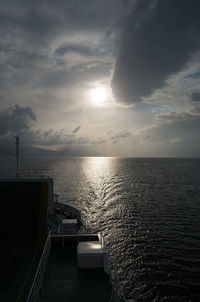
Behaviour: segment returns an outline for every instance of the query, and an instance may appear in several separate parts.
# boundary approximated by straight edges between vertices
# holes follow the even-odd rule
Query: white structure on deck
[[[77,219],[75,218],[73,219],[63,219],[62,222],[62,231],[61,229],[62,234],[73,233],[77,231],[78,223]]]
[[[104,267],[103,254],[103,249],[101,243],[98,241],[89,241],[85,242],[79,242],[77,249],[77,256],[78,266],[81,268],[97,268]]]

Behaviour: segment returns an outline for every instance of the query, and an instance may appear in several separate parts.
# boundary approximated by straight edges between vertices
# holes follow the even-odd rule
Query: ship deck
[[[76,243],[69,242],[63,246],[61,244],[54,246],[53,244],[51,251],[47,270],[44,282],[41,291],[40,297],[42,302],[53,302],[74,301],[72,302],[81,301],[109,301],[111,293],[111,287],[109,277],[104,273],[103,269],[82,269],[78,268],[77,263],[77,250]]]
[[[15,302],[19,302],[25,301],[35,274],[38,262],[41,255],[41,250],[37,246],[33,238],[27,237],[21,237],[1,236],[0,264],[0,301],[9,302],[11,301]]]

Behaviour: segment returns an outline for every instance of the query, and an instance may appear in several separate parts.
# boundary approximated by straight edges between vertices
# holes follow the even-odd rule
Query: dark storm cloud
[[[124,31],[121,38],[121,42],[118,56],[116,60],[114,72],[111,85],[115,96],[118,102],[129,105],[139,101],[144,97],[150,96],[155,90],[164,86],[169,77],[183,69],[189,61],[194,52],[198,50],[200,45],[200,17],[199,19],[200,4],[199,0],[169,0],[165,1],[159,0],[137,0],[129,16],[125,21]]]
[[[16,107],[4,110],[0,112],[0,136],[9,135],[13,135],[18,134],[23,131],[28,130],[31,126],[32,122],[36,122],[36,117],[34,113],[30,107],[21,107],[17,105],[14,106]]]

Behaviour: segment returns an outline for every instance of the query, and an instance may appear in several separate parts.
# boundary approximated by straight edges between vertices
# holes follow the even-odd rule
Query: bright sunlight
[[[105,88],[101,87],[97,88],[95,88],[91,90],[91,97],[93,101],[97,104],[99,104],[103,103],[107,100],[108,96],[108,94]]]

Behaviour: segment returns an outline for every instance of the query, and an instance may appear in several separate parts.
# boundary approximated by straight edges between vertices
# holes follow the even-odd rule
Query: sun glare
[[[106,101],[106,100],[108,96],[106,89],[102,87],[97,88],[93,89],[91,91],[91,97],[94,102],[98,104],[100,104]]]

